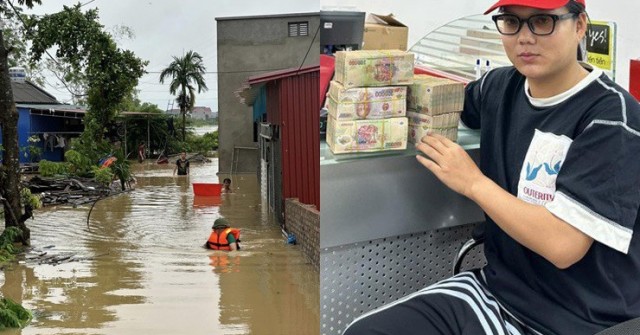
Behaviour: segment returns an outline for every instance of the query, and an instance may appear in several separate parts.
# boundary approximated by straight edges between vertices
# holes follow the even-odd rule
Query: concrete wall
[[[254,142],[252,109],[240,103],[235,94],[249,77],[279,70],[319,64],[319,36],[315,36],[319,23],[319,13],[309,13],[305,14],[289,14],[278,16],[263,16],[239,18],[217,18],[218,76],[219,147],[219,172],[230,173],[233,147],[257,147],[258,142]],[[259,150],[241,150],[236,172],[257,172],[259,163]],[[302,37],[288,37],[288,22],[309,22],[309,35]]]
[[[302,251],[318,272],[320,271],[319,242],[320,226],[320,214],[313,205],[306,205],[301,203],[296,199],[287,199],[285,204],[287,216],[286,219],[286,227],[289,233],[293,233],[296,237],[297,245],[301,247]]]

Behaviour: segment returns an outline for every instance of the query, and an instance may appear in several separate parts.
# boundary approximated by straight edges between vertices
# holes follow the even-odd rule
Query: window
[[[290,37],[303,36],[307,36],[309,35],[308,28],[308,22],[290,22],[288,25],[289,29],[288,30],[288,36]]]

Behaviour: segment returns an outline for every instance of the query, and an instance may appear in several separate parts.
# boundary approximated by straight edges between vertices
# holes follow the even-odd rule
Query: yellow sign
[[[615,34],[616,26],[614,22],[595,21],[591,21],[589,25],[586,38],[587,60],[589,64],[593,65],[613,74],[615,67]]]
[[[588,56],[587,60],[589,64],[596,66],[604,70],[612,70],[611,56],[607,55],[595,54],[589,53]]]

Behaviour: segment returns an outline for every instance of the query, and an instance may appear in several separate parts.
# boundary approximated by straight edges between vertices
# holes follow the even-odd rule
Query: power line
[[[313,46],[313,42],[314,42],[317,36],[320,29],[320,22],[307,51],[298,69],[299,70],[301,69],[303,65],[306,60],[309,53]]]
[[[24,29],[25,29],[25,33],[31,35],[31,33],[21,15],[19,14],[11,1],[7,1],[7,2],[10,6],[15,14],[19,19],[22,24]],[[78,97],[87,96],[87,94],[78,94],[77,92],[73,92],[72,90],[64,80],[64,79],[59,77],[58,75],[54,73],[54,75],[58,78],[68,91],[71,94],[75,97]],[[62,67],[62,66],[46,49],[45,52],[50,59],[59,66]],[[94,1],[96,0],[92,0],[90,2]]]
[[[144,73],[143,76],[153,75],[157,74],[161,72],[161,70],[146,70],[148,71]],[[205,72],[204,75],[215,75],[218,73],[216,72]]]
[[[169,84],[165,84],[157,82],[139,81],[138,83],[139,87],[141,85],[150,85],[164,87],[168,87],[171,85]],[[212,85],[212,86],[208,88],[213,89],[217,88],[217,85]]]
[[[246,73],[256,72],[271,71],[276,71],[285,70],[288,68],[280,68],[276,69],[264,69],[252,70],[232,71],[210,71],[202,72],[205,74],[225,74]],[[148,71],[145,73],[152,74],[159,74],[163,71]]]
[[[82,6],[79,7],[82,7],[91,3],[97,0],[91,0],[87,2],[80,5]]]

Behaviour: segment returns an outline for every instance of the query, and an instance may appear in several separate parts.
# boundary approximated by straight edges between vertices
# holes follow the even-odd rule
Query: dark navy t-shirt
[[[586,66],[591,73],[572,89],[557,96],[545,99],[530,98],[525,78],[512,67],[498,68],[467,86],[465,105],[461,120],[472,129],[481,128],[481,170],[497,184],[523,201],[544,206],[556,216],[593,238],[594,242],[584,258],[567,269],[562,270],[509,237],[489,217],[486,232],[485,254],[489,263],[484,270],[489,289],[503,305],[524,323],[545,334],[592,334],[609,326],[640,315],[640,241],[638,212],[640,204],[640,107],[635,99],[598,70]]]

